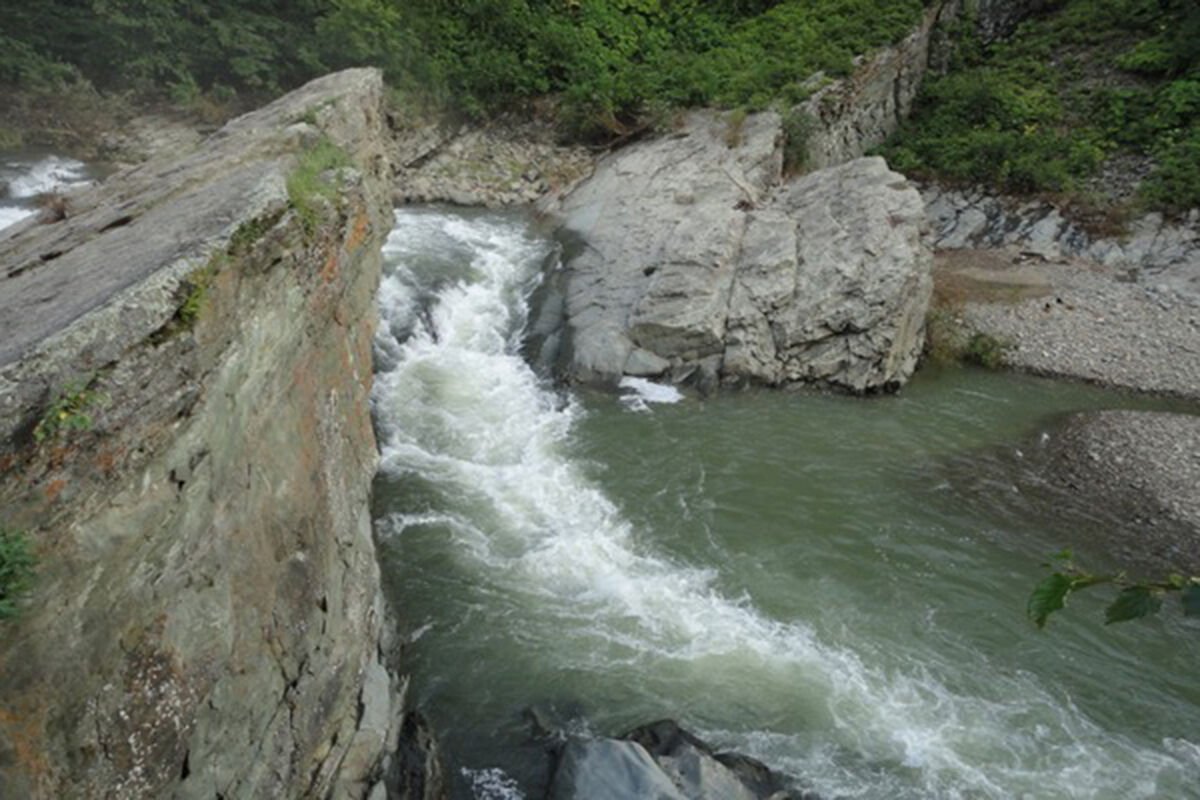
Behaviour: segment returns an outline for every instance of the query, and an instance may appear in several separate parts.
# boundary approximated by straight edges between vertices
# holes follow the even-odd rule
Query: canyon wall
[[[30,538],[40,558],[35,589],[18,618],[0,623],[0,796],[7,798],[128,798],[379,797],[398,734],[404,683],[388,667],[392,643],[380,587],[368,505],[377,452],[369,412],[375,291],[381,267],[380,246],[392,223],[382,82],[377,70],[352,70],[323,78],[233,123],[186,152],[174,153],[125,171],[0,234],[0,524]]]

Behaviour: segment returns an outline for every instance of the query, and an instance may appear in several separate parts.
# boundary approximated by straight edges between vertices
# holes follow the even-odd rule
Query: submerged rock
[[[923,324],[931,289],[931,253],[920,238],[925,212],[918,192],[879,158],[865,158],[813,173],[781,186],[780,121],[773,113],[739,119],[697,111],[677,135],[630,147],[601,162],[595,174],[558,205],[566,229],[583,241],[567,255],[566,310],[571,348],[569,375],[576,380],[611,382],[623,375],[695,375],[700,381],[819,384],[861,392],[899,387],[912,373],[923,342]]]
[[[668,719],[636,728],[617,739],[588,739],[573,737],[567,740],[559,754],[548,796],[549,800],[696,800],[817,800],[816,796],[790,787],[787,780],[756,760],[737,754],[716,752],[707,744]]]

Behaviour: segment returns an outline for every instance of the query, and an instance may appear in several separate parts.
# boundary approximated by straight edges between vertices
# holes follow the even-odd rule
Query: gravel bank
[[[1043,375],[1078,379],[1103,385],[1200,400],[1200,309],[1152,295],[1139,285],[1120,280],[1119,274],[1076,260],[1049,262],[1015,250],[965,251],[940,254],[934,275],[943,287],[951,284],[962,302],[952,311],[967,330],[989,334],[1007,345],[1003,361],[1011,367]]]
[[[1045,443],[1043,476],[1059,489],[1076,497],[1083,504],[1110,509],[1128,521],[1132,534],[1121,536],[1114,549],[1128,563],[1151,569],[1182,571],[1200,575],[1200,447],[1200,416],[1156,412],[1106,411],[1073,415]]]

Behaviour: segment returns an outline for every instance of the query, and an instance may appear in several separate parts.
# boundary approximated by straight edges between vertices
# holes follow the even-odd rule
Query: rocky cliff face
[[[879,159],[861,159],[781,185],[780,121],[774,114],[755,115],[742,122],[698,111],[676,135],[624,149],[599,164],[595,173],[555,209],[580,244],[568,255],[565,308],[570,334],[569,374],[583,381],[607,381],[626,375],[697,379],[702,386],[747,380],[772,385],[802,382],[834,386],[858,392],[897,387],[911,374],[923,342],[923,322],[931,288],[929,251],[922,241],[923,207],[918,193]]]
[[[0,628],[0,796],[18,798],[362,797],[386,768],[380,755],[395,743],[401,686],[385,666],[389,639],[371,533],[368,496],[376,455],[367,400],[372,376],[373,296],[391,212],[379,74],[368,69],[323,78],[228,126],[190,151],[141,165],[69,200],[62,220],[47,216],[9,229],[0,244],[0,523],[27,531],[41,556],[37,588],[19,619]],[[55,424],[90,417],[78,430]]]
[[[807,120],[806,144],[807,168],[816,169],[836,165],[860,156],[880,145],[896,131],[911,111],[922,81],[928,69],[942,66],[945,61],[945,43],[949,24],[962,20],[972,24],[983,42],[990,42],[1008,36],[1024,18],[1051,5],[1047,0],[942,0],[930,4],[917,28],[900,42],[857,59],[853,73],[845,78],[830,81],[822,74],[815,75],[807,83],[813,94],[793,110]]]
[[[815,92],[795,110],[812,122],[806,140],[807,168],[816,169],[836,165],[861,156],[869,150],[880,145],[895,132],[910,112],[921,82],[930,63],[930,55],[937,29],[960,14],[960,4],[956,1],[935,4],[927,9],[918,28],[897,44],[860,58],[853,73],[845,78],[828,82],[821,73],[808,80]]]

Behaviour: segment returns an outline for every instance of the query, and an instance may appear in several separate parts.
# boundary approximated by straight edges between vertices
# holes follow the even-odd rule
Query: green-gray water
[[[721,747],[753,754],[830,798],[1200,798],[1200,627],[1171,615],[1126,627],[1102,627],[1101,598],[1081,597],[1042,634],[1024,618],[1024,601],[1048,553],[1069,543],[1091,567],[1110,565],[1093,532],[1120,525],[1015,479],[1061,411],[1156,404],[1065,383],[962,370],[922,374],[898,396],[862,400],[800,393],[744,392],[634,409],[609,394],[562,394],[538,378],[518,356],[526,302],[549,248],[518,219],[486,216],[466,219],[428,210],[402,212],[389,251],[394,266],[381,291],[382,332],[375,401],[384,458],[377,494],[378,524],[391,591],[408,629],[414,698],[440,732],[462,797],[536,797],[546,764],[539,745],[527,741],[521,710],[539,706],[574,728],[607,735],[659,717],[673,717]]]

